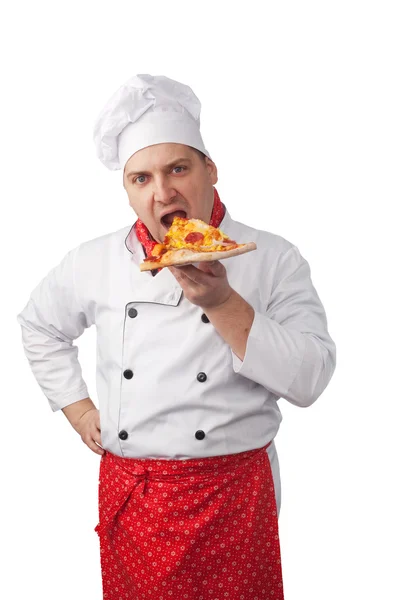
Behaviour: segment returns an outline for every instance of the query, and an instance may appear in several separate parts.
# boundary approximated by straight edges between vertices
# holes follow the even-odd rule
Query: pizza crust
[[[186,249],[182,249],[174,251],[170,251],[161,257],[161,261],[150,261],[142,262],[139,266],[141,271],[146,271],[171,266],[181,266],[194,263],[220,260],[246,253],[257,249],[255,242],[250,242],[245,244],[239,244],[237,248],[226,251],[196,252]]]

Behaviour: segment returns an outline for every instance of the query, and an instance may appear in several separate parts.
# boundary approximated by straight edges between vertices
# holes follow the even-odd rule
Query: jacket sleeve
[[[52,410],[56,411],[89,396],[87,387],[82,377],[82,371],[78,359],[78,349],[73,343],[89,325],[86,314],[80,305],[77,295],[74,274],[75,262],[79,248],[75,248],[66,255],[59,265],[48,274],[33,291],[27,304],[17,318],[22,330],[22,338],[24,350],[35,378],[48,400]]]
[[[336,364],[336,347],[327,330],[327,319],[324,309],[312,282],[308,263],[301,255],[297,247],[293,246],[280,257],[277,264],[272,292],[265,312],[256,312],[248,338],[245,355],[242,362],[232,351],[233,367],[234,371],[261,385],[274,394],[300,407],[307,407],[313,404],[326,388],[334,372]]]

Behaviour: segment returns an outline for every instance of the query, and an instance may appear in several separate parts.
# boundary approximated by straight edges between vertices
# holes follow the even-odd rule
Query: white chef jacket
[[[146,254],[132,226],[84,243],[69,252],[34,290],[28,303],[19,316],[25,352],[33,372],[53,411],[90,396],[78,360],[78,349],[72,342],[93,324],[97,331],[97,392],[100,415],[102,447],[119,456],[180,459],[230,454],[261,447],[275,438],[282,418],[277,401],[282,398],[299,407],[309,407],[324,391],[334,372],[336,361],[336,347],[328,332],[325,311],[310,278],[309,265],[294,245],[280,236],[255,229],[233,220],[227,211],[219,227],[237,243],[256,242],[257,251],[224,260],[230,285],[254,308],[255,313],[243,361],[239,359],[205,316],[201,308],[189,302],[169,269],[163,269],[156,276],[138,269]],[[278,505],[280,501],[280,477],[275,447],[273,442],[268,450],[272,464]]]

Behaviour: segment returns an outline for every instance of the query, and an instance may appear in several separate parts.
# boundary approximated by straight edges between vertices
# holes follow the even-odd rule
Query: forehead
[[[162,166],[179,158],[184,158],[192,160],[195,158],[196,152],[190,147],[186,145],[174,143],[162,143],[143,148],[130,157],[125,166],[124,172],[127,173],[132,170],[148,170]]]

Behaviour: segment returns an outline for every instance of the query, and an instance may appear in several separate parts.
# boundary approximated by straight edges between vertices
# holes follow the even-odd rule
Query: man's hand
[[[103,448],[101,448],[100,423],[100,416],[98,408],[92,408],[83,414],[75,425],[74,428],[81,436],[82,441],[95,453],[101,455],[105,452]]]
[[[190,265],[178,267],[168,267],[183,289],[185,297],[194,304],[204,308],[214,308],[226,302],[231,297],[233,290],[230,286],[228,281],[225,267],[219,261],[213,261],[209,262],[200,262],[197,267]]]
[[[192,265],[180,267],[169,267],[184,291],[185,297],[191,302],[201,307],[214,327],[240,360],[244,360],[249,335],[255,316],[255,312],[252,306],[229,285],[225,267],[218,261],[199,263],[198,269]]]

